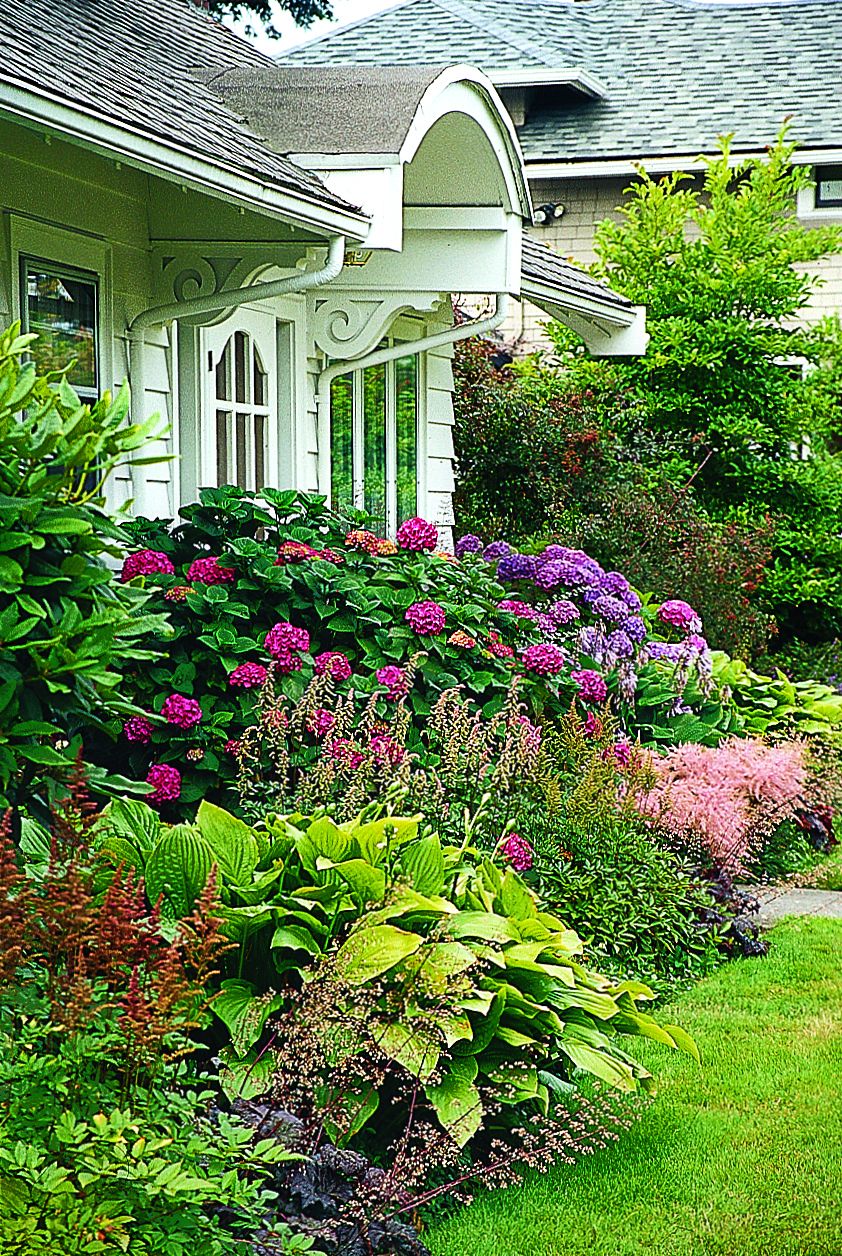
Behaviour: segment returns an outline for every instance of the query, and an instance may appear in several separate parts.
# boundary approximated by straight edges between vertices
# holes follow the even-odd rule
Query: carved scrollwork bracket
[[[436,308],[438,297],[428,293],[397,293],[384,296],[375,292],[355,292],[340,291],[325,296],[317,295],[315,303],[314,336],[317,345],[328,357],[339,360],[357,358],[374,349],[400,315],[409,312],[428,312]]]

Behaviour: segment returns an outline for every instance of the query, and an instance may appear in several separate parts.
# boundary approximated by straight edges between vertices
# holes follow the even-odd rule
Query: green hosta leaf
[[[381,861],[387,849],[396,849],[417,837],[419,821],[418,817],[406,818],[387,817],[383,819],[357,826],[352,826],[351,831],[363,855],[373,864]]]
[[[272,922],[273,914],[270,907],[259,905],[249,905],[240,907],[222,907],[221,912],[224,921],[223,931],[232,941],[241,942]]]
[[[440,895],[444,887],[445,879],[444,862],[440,840],[437,833],[417,841],[413,842],[402,849],[400,862],[403,869],[409,876],[413,888],[422,895]]]
[[[281,923],[276,928],[270,943],[272,950],[280,949],[303,950],[316,957],[322,956],[322,948],[307,927],[302,924]]]
[[[229,979],[222,982],[220,991],[212,1002],[212,1009],[229,1030],[233,1048],[241,1057],[259,1040],[269,1014],[283,1007],[283,997],[277,993],[256,997],[252,983],[237,979]]]
[[[520,934],[513,922],[502,916],[487,912],[473,911],[461,911],[447,921],[446,930],[453,938],[476,938],[503,944],[510,941],[520,941]]]
[[[419,935],[401,930],[389,924],[379,924],[372,927],[361,929],[351,935],[338,952],[337,962],[345,978],[352,984],[363,984],[383,974],[416,952],[424,941]]]
[[[143,874],[145,863],[145,859],[142,853],[129,841],[117,835],[109,835],[99,848],[100,854],[104,856],[115,866],[123,865],[127,868],[131,868]]]
[[[45,864],[50,862],[52,844],[51,833],[44,827],[28,817],[22,817],[21,826],[20,849],[27,857],[27,862]]]
[[[679,1026],[670,1024],[666,1024],[662,1027],[672,1038],[677,1048],[692,1056],[701,1065],[701,1056],[697,1044],[687,1031]]]
[[[210,849],[224,879],[234,885],[249,885],[259,860],[259,847],[252,829],[241,820],[214,804],[204,801],[199,806],[196,821],[202,836]]]
[[[418,1026],[405,1024],[396,1020],[375,1035],[375,1040],[380,1049],[389,1057],[406,1069],[411,1075],[424,1082],[431,1077],[437,1068],[441,1052],[439,1043],[430,1033]]]
[[[219,1076],[223,1092],[231,1102],[237,1099],[250,1100],[264,1095],[270,1087],[274,1065],[272,1054],[268,1052],[261,1055],[255,1048],[239,1058],[230,1046],[220,1050],[221,1065]]]
[[[345,859],[351,851],[353,839],[347,830],[341,829],[330,817],[323,817],[310,825],[304,838],[299,840],[298,849],[302,862],[309,872],[317,871],[317,861],[319,857],[338,863]]]
[[[483,1109],[479,1092],[473,1083],[457,1073],[448,1072],[437,1085],[425,1086],[425,1094],[432,1104],[441,1123],[460,1148],[465,1146],[482,1125]]]
[[[347,883],[353,894],[365,903],[382,901],[386,892],[386,878],[383,870],[374,866],[362,859],[351,859],[336,863],[319,856],[316,862],[317,871],[332,869]]]
[[[329,1091],[326,1087],[321,1089],[318,1096],[320,1107],[333,1115],[324,1120],[324,1127],[328,1136],[337,1146],[344,1147],[361,1130],[378,1110],[380,1097],[376,1087],[370,1085],[354,1088],[346,1087],[341,1090]]]
[[[147,854],[152,851],[160,836],[161,824],[158,814],[147,804],[139,800],[115,799],[103,811],[97,822],[97,833],[112,833],[125,839],[139,850]]]
[[[148,897],[154,903],[162,893],[177,919],[190,915],[197,899],[206,886],[215,858],[210,846],[192,826],[178,824],[163,834],[147,860],[145,878]]]
[[[558,1045],[559,1050],[569,1058],[575,1066],[597,1077],[612,1086],[625,1092],[631,1092],[637,1089],[634,1072],[628,1064],[586,1044],[562,1038]]]
[[[500,895],[500,902],[502,909],[502,914],[517,920],[523,920],[537,916],[537,908],[535,898],[521,879],[512,869],[507,869],[502,879],[502,885]]]

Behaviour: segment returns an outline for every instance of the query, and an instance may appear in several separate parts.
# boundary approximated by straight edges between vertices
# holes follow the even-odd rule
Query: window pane
[[[236,484],[241,488],[245,489],[249,488],[247,474],[247,456],[249,415],[238,413],[236,417],[235,437],[236,441]]]
[[[259,490],[265,486],[265,420],[263,415],[254,415],[255,462],[254,489]]]
[[[352,409],[353,387],[351,374],[335,378],[331,384],[331,498],[333,507],[341,510],[353,506],[353,434]]]
[[[249,399],[247,391],[247,337],[245,333],[237,331],[234,337],[235,344],[234,348],[235,366],[235,398],[237,402],[246,403]]]
[[[395,360],[396,423],[396,456],[398,524],[417,514],[417,455],[418,373],[416,356],[409,356]]]
[[[386,442],[385,419],[385,365],[368,367],[364,372],[363,383],[364,404],[363,423],[364,467],[364,508],[371,515],[375,525],[385,533],[386,527]]]
[[[221,486],[231,482],[231,475],[228,456],[228,435],[231,413],[219,410],[216,413],[216,450],[217,484]]]
[[[254,374],[253,393],[254,405],[263,407],[267,405],[267,374],[263,367],[256,345],[253,351],[253,362]]]
[[[39,371],[58,370],[75,360],[67,378],[74,387],[89,393],[97,392],[97,285],[95,279],[86,279],[41,269],[35,264],[27,264],[24,274],[28,332],[38,333],[39,339],[30,346],[29,352]]]
[[[216,399],[232,401],[231,380],[231,340],[229,339],[225,346],[216,368]]]

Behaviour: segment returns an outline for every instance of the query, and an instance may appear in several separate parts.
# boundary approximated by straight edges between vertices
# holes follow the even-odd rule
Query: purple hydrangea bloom
[[[551,604],[549,608],[549,614],[556,624],[563,626],[573,622],[580,618],[580,611],[572,601],[565,599],[558,599]]]
[[[535,557],[514,552],[500,558],[497,568],[497,578],[506,581],[533,579],[536,569],[536,562]]]
[[[635,613],[639,612],[642,607],[642,602],[638,594],[630,588],[618,595],[628,608]]]
[[[601,654],[604,647],[604,638],[600,629],[595,626],[582,627],[578,635],[578,647],[581,652],[591,657],[598,658]]]
[[[603,573],[599,583],[603,593],[621,597],[630,589],[628,579],[621,573],[614,571]]]
[[[681,644],[676,644],[654,641],[647,644],[647,653],[650,660],[663,660],[674,663],[678,663],[684,657],[685,647]]]
[[[601,618],[611,622],[620,622],[628,617],[628,608],[619,598],[604,594],[590,602],[592,612]]]
[[[688,637],[686,643],[687,647],[700,653],[704,653],[709,649],[708,644],[705,638],[699,634],[691,633]]]
[[[628,635],[623,631],[619,629],[610,633],[607,638],[606,647],[609,655],[615,660],[628,659],[634,656],[635,649],[634,644]]]
[[[539,631],[545,636],[552,637],[556,635],[558,630],[558,625],[551,615],[544,613],[538,613],[535,617],[535,624]]]
[[[571,551],[566,547],[554,544],[550,544],[537,556],[539,567],[551,562],[562,560],[563,561],[569,558]]]
[[[557,588],[560,584],[569,583],[565,579],[568,569],[567,565],[563,561],[555,560],[539,565],[535,578],[535,584],[545,590],[551,590]]]
[[[481,552],[483,547],[481,539],[477,536],[473,534],[466,534],[457,540],[455,547],[455,554],[457,558],[462,558],[469,553],[477,553]]]
[[[631,640],[637,644],[641,644],[646,638],[648,629],[645,622],[640,616],[632,616],[622,621],[620,626],[623,631]]]
[[[701,620],[693,608],[683,600],[669,600],[662,603],[657,613],[660,621],[680,629],[686,632],[698,632],[701,627]]]
[[[501,558],[512,553],[512,548],[506,541],[495,541],[486,546],[482,553],[485,560],[490,562]]]

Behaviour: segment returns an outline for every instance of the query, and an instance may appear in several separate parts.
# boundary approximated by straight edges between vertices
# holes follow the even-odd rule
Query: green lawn
[[[821,866],[818,877],[812,884],[813,888],[832,890],[842,890],[842,843],[833,850],[827,860]]]
[[[688,1057],[668,1054],[650,1044],[645,1057],[660,1079],[660,1093],[639,1124],[615,1147],[577,1165],[530,1178],[523,1186],[480,1196],[472,1206],[431,1229],[425,1238],[435,1256],[842,1256],[842,920],[788,920],[774,930],[770,957],[731,963],[681,997],[661,1018],[681,1023],[694,1035],[704,1057],[702,1070]]]

